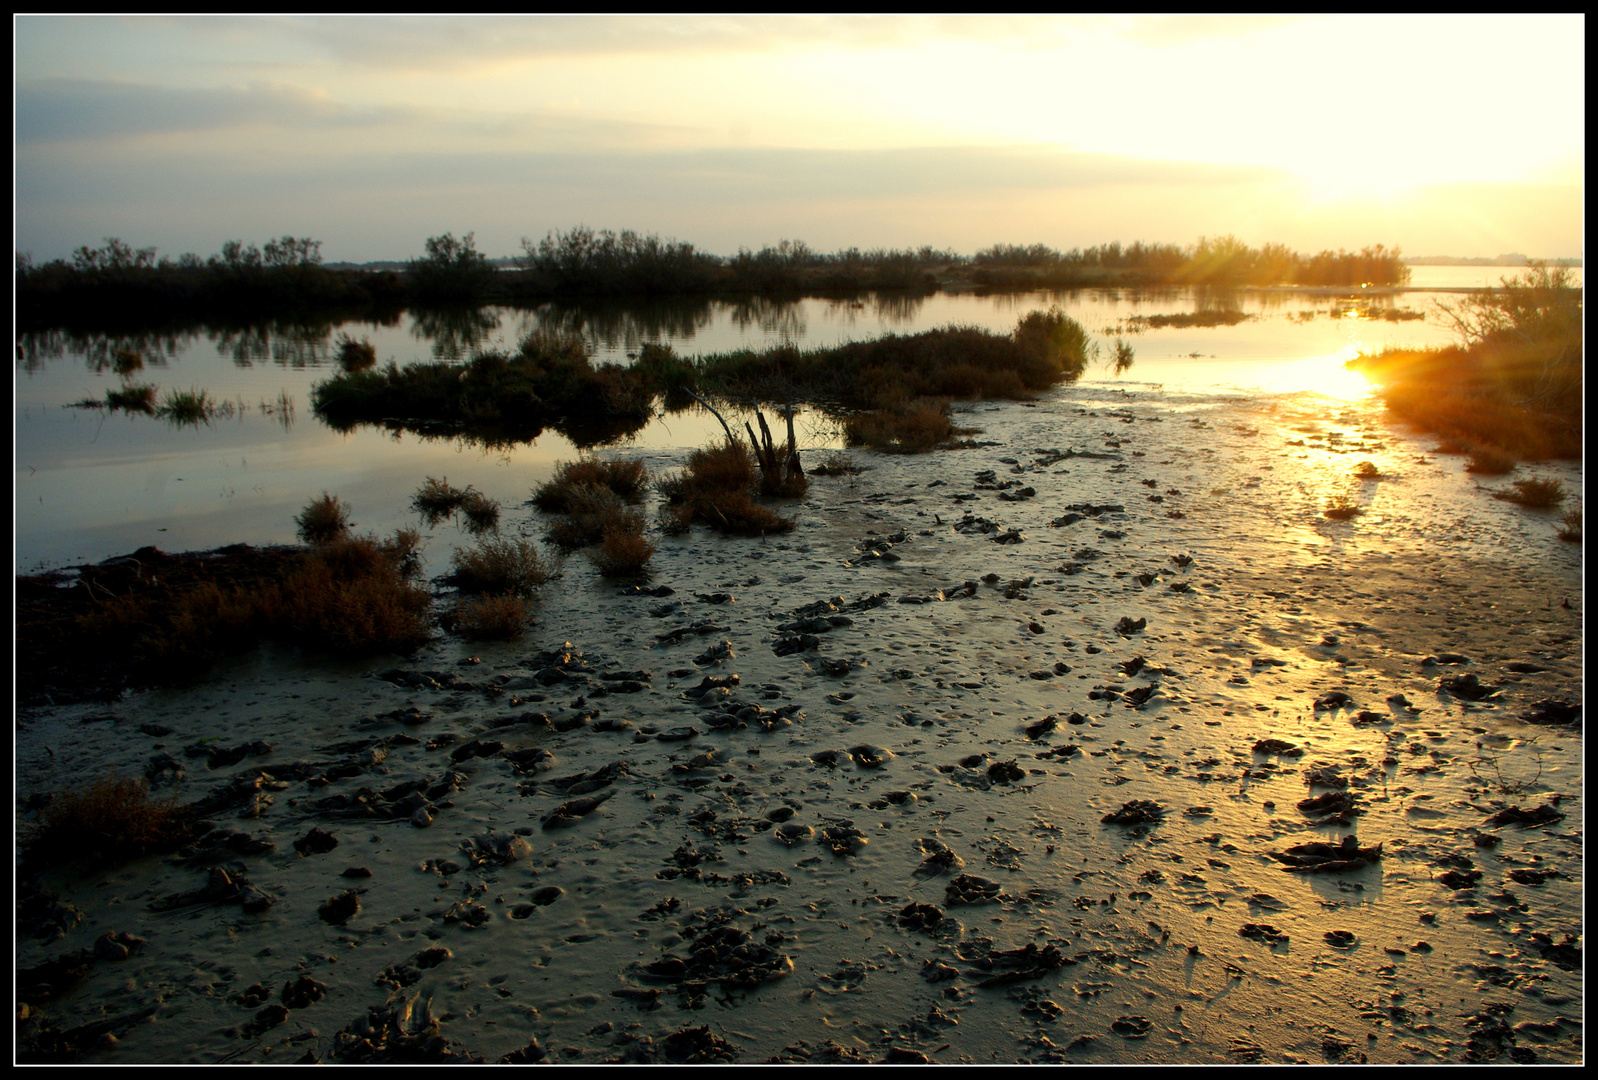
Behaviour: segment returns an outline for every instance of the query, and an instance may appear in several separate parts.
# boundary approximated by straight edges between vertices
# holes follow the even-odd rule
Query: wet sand
[[[1557,541],[1554,519],[1500,502],[1429,443],[1383,426],[1378,408],[1305,397],[1199,401],[1073,386],[1039,403],[970,406],[977,448],[904,459],[851,451],[866,473],[813,480],[794,534],[766,540],[664,537],[644,591],[602,581],[580,557],[545,592],[522,643],[474,646],[443,637],[410,659],[337,666],[268,651],[218,667],[199,687],[22,713],[17,732],[18,796],[82,785],[107,772],[153,776],[156,793],[207,801],[214,830],[190,852],[100,871],[54,870],[18,921],[28,1032],[98,1024],[84,1060],[95,1063],[413,1060],[1108,1062],[1581,1060],[1582,729],[1522,720],[1539,700],[1582,700],[1581,547]],[[75,955],[81,977],[53,985],[33,969]],[[1346,523],[1319,514],[1341,492],[1366,510]],[[1520,473],[1560,477],[1580,502],[1580,468],[1561,464]],[[508,526],[537,536],[545,522],[528,506]],[[1386,478],[1353,479],[1365,459]]]

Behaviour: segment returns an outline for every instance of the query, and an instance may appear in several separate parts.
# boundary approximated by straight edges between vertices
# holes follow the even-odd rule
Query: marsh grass
[[[1331,498],[1323,511],[1325,517],[1335,520],[1349,520],[1363,513],[1362,508],[1349,496],[1345,494],[1340,494]]]
[[[476,547],[459,549],[453,554],[451,582],[464,592],[487,594],[511,594],[525,597],[531,595],[535,589],[553,579],[560,571],[559,563],[546,560],[532,541],[524,539],[496,538],[481,541]]]
[[[114,349],[112,356],[112,368],[117,375],[127,377],[144,368],[145,362],[143,356],[138,350],[125,347]]]
[[[1473,474],[1484,475],[1505,475],[1514,471],[1518,463],[1515,456],[1496,447],[1477,445],[1464,450],[1468,455],[1466,471]]]
[[[154,411],[157,416],[177,426],[197,426],[202,423],[209,425],[217,407],[207,391],[201,389],[169,390]]]
[[[346,537],[350,527],[348,507],[337,498],[324,491],[322,497],[312,501],[295,519],[297,526],[297,534],[303,542],[313,545],[327,544]]]
[[[563,549],[569,550],[600,542],[609,531],[642,532],[643,517],[640,511],[630,507],[610,488],[592,484],[581,484],[566,492],[566,512],[552,522],[547,538]]]
[[[1493,493],[1494,498],[1532,509],[1550,509],[1556,506],[1567,497],[1562,481],[1535,478],[1513,482],[1513,491]]]
[[[501,507],[498,501],[491,499],[482,493],[468,488],[460,505],[460,509],[465,518],[468,531],[475,535],[496,531],[500,525]]]
[[[663,530],[672,535],[683,533],[696,523],[704,524],[724,534],[750,536],[789,532],[794,528],[794,522],[755,502],[751,495],[758,480],[757,468],[742,443],[727,441],[718,446],[692,451],[682,473],[668,475],[656,484],[665,501],[660,511]]]
[[[832,451],[825,456],[819,465],[812,466],[809,470],[810,474],[828,477],[849,476],[857,475],[865,471],[865,467],[857,464],[845,454],[839,451]]]
[[[174,850],[188,841],[193,833],[188,813],[174,799],[152,800],[147,781],[107,776],[87,788],[56,793],[44,809],[38,823],[21,831],[27,857],[33,862],[49,864],[83,858],[96,865],[111,866],[146,854]]]
[[[656,544],[643,536],[641,516],[636,530],[613,528],[605,530],[600,546],[589,553],[589,557],[604,578],[623,578],[639,576],[644,573],[648,563],[656,550]]]
[[[153,415],[156,411],[157,387],[147,384],[129,384],[119,389],[106,391],[105,404],[109,409]]]
[[[463,638],[474,641],[515,640],[525,633],[529,607],[525,598],[512,594],[458,600],[455,615],[455,629]]]
[[[399,530],[386,542],[373,536],[347,537],[318,546],[286,577],[280,588],[261,597],[265,615],[273,634],[308,651],[352,658],[413,650],[431,636],[431,593],[413,580],[419,569],[419,535],[413,530]]]
[[[1558,532],[1558,538],[1564,541],[1580,543],[1583,539],[1582,526],[1582,519],[1583,513],[1581,509],[1571,509],[1564,512],[1561,516],[1561,526]]]
[[[376,350],[369,340],[364,338],[358,341],[346,333],[341,333],[337,343],[336,360],[342,370],[347,373],[366,371],[376,365]]]
[[[1567,270],[1535,264],[1525,278],[1503,280],[1502,287],[1466,297],[1457,304],[1439,304],[1439,311],[1452,323],[1461,344],[1431,350],[1391,350],[1355,358],[1346,365],[1363,372],[1380,385],[1379,392],[1393,415],[1414,427],[1438,435],[1445,443],[1523,460],[1581,457],[1583,422],[1583,301]]]
[[[551,513],[571,513],[574,505],[590,501],[592,488],[605,488],[623,501],[636,504],[642,501],[649,484],[648,472],[642,460],[603,460],[596,457],[585,457],[573,462],[558,462],[552,478],[534,490],[533,501],[538,509]]]
[[[958,437],[974,433],[971,429],[958,428],[953,424],[947,401],[925,399],[898,407],[879,409],[846,418],[843,430],[849,446],[866,446],[884,453],[903,454],[923,453],[951,443]]]

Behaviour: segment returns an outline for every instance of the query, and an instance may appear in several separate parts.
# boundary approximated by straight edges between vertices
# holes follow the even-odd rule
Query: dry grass
[[[460,510],[466,519],[468,531],[476,535],[497,530],[500,522],[501,508],[499,503],[481,493],[469,488],[460,503]]]
[[[1363,513],[1362,509],[1352,498],[1345,494],[1340,494],[1329,500],[1327,505],[1323,511],[1325,517],[1335,520],[1348,520]]]
[[[455,627],[462,637],[472,641],[511,640],[521,637],[525,631],[528,613],[528,603],[524,598],[511,594],[458,601],[455,617]]]
[[[190,837],[189,819],[175,799],[150,800],[147,781],[105,777],[86,789],[57,793],[45,809],[38,824],[25,832],[24,840],[29,858],[42,862],[63,862],[81,857],[99,865],[115,864],[153,852],[172,850],[183,845]]]
[[[641,533],[644,525],[642,513],[626,505],[618,495],[607,487],[595,485],[578,485],[565,492],[566,512],[551,525],[547,538],[563,549],[569,550],[600,542],[607,533],[612,531]]]
[[[1560,540],[1579,543],[1583,540],[1582,527],[1582,510],[1578,509],[1566,510],[1561,516],[1561,526],[1557,534]]]
[[[1495,447],[1489,446],[1477,445],[1469,448],[1466,469],[1469,473],[1485,475],[1505,475],[1513,471],[1518,463],[1514,455]]]
[[[656,544],[643,536],[641,519],[637,530],[610,529],[605,532],[599,550],[588,553],[590,558],[603,577],[622,578],[640,576],[643,572],[656,550]]]
[[[1532,509],[1550,509],[1556,506],[1567,497],[1561,481],[1539,478],[1526,480],[1516,481],[1513,485],[1514,491],[1494,493],[1494,498]]]
[[[324,652],[343,657],[360,657],[412,650],[430,638],[430,591],[410,580],[417,569],[417,533],[403,529],[386,543],[370,536],[346,538],[317,547],[262,604],[274,634],[309,651]]]
[[[430,528],[455,512],[465,498],[466,492],[449,484],[446,477],[442,479],[427,477],[412,500],[411,507],[422,515],[424,521]]]
[[[341,334],[339,338],[336,357],[338,363],[345,372],[358,372],[367,370],[375,366],[377,357],[375,348],[367,338],[357,341],[347,334]]]
[[[108,390],[105,395],[107,408],[153,415],[156,410],[156,400],[157,390],[155,386],[147,384],[130,384],[120,389]]]
[[[753,536],[792,531],[794,522],[755,502],[750,494],[758,480],[757,467],[741,443],[725,442],[718,446],[692,452],[682,473],[662,479],[656,486],[666,501],[661,511],[662,528],[669,534],[680,534],[697,522],[727,534]]]
[[[813,466],[809,469],[810,474],[829,477],[856,475],[864,471],[864,467],[857,465],[844,453],[837,451],[832,451],[823,459],[819,465]]]
[[[558,463],[553,477],[534,491],[533,502],[541,510],[551,513],[572,513],[572,498],[586,499],[588,490],[597,487],[607,489],[623,501],[636,504],[642,501],[649,484],[647,469],[641,460],[607,461],[592,457],[586,457],[578,461]]]
[[[921,400],[906,405],[881,409],[850,417],[845,422],[846,441],[852,446],[867,446],[885,453],[923,453],[950,442],[961,432],[952,422],[947,402],[935,400]]]
[[[481,541],[476,548],[458,550],[454,553],[452,583],[465,592],[488,594],[510,594],[526,596],[559,574],[559,565],[546,560],[532,541],[523,539],[499,538]]]
[[[303,542],[314,545],[328,544],[346,537],[350,526],[348,508],[337,498],[324,491],[321,498],[313,501],[295,518],[298,536]]]

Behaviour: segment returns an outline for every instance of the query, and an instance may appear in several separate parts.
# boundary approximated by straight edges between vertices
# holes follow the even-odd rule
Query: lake
[[[310,412],[311,389],[338,370],[334,358],[340,334],[371,340],[380,362],[459,358],[483,348],[512,349],[529,331],[559,329],[581,333],[597,360],[626,363],[644,342],[665,341],[687,356],[788,342],[808,348],[959,323],[1007,333],[1028,311],[1057,305],[1088,329],[1102,350],[1074,393],[1156,393],[1172,410],[1201,410],[1236,395],[1316,395],[1353,400],[1369,393],[1369,385],[1341,365],[1361,351],[1446,344],[1453,338],[1436,316],[1438,303],[1457,302],[1456,289],[1515,273],[1498,267],[1415,267],[1411,291],[1367,297],[1256,290],[1216,297],[1195,289],[1103,290],[1002,295],[878,296],[862,300],[718,301],[493,308],[454,318],[406,314],[388,326],[362,322],[312,328],[288,326],[128,337],[51,332],[21,335],[15,377],[15,564],[19,573],[96,561],[150,544],[171,551],[207,549],[235,542],[259,544],[294,542],[294,514],[325,490],[352,506],[355,526],[384,533],[419,520],[408,504],[426,476],[446,477],[457,487],[471,485],[513,510],[577,448],[553,431],[517,448],[486,450],[465,440],[389,434],[366,427],[344,435],[325,426]],[[69,407],[122,385],[111,357],[121,348],[138,349],[145,363],[130,379],[168,390],[204,390],[224,411],[205,425],[179,427],[152,417]],[[648,458],[652,469],[666,468],[721,434],[716,420],[698,412],[660,417],[627,443],[605,450]],[[1247,316],[1235,325],[1150,327],[1138,320],[1225,308]],[[439,572],[465,535],[449,524],[427,531],[429,570]],[[809,412],[799,425],[806,448],[838,447],[839,435],[825,416]],[[1134,346],[1135,362],[1119,375],[1108,361],[1117,335]]]

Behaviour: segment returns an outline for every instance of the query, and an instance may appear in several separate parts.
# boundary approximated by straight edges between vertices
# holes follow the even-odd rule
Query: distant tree
[[[321,242],[308,238],[298,239],[286,235],[279,240],[269,240],[265,245],[263,251],[265,265],[269,267],[287,267],[291,266],[308,267],[322,264],[322,257],[320,253]]]
[[[137,269],[147,269],[156,265],[157,247],[137,249],[117,238],[106,238],[103,248],[93,249],[86,246],[80,247],[73,255],[73,267],[83,273],[119,273]]]
[[[408,269],[414,288],[422,295],[433,299],[460,301],[476,296],[492,281],[494,272],[486,257],[476,249],[474,231],[458,239],[451,233],[428,238],[425,243],[426,256],[409,262]]]

